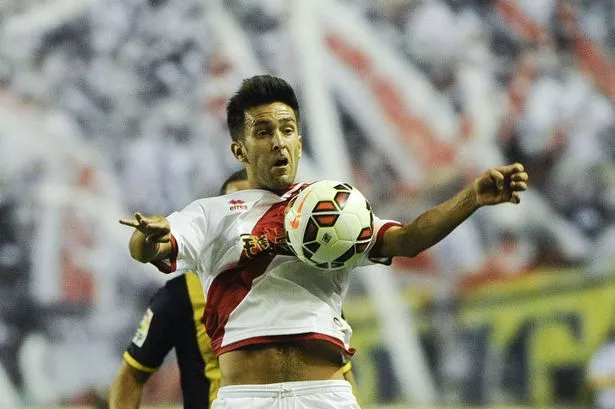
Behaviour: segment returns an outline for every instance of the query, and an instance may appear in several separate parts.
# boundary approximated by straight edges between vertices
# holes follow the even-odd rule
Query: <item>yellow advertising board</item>
[[[491,370],[493,362],[509,355],[512,348],[520,348],[526,362],[522,376],[527,388],[525,399],[532,405],[542,406],[557,403],[554,371],[567,367],[583,368],[610,328],[615,325],[615,278],[588,279],[582,271],[561,269],[536,272],[509,280],[490,284],[465,293],[458,304],[457,319],[461,332],[480,334],[475,341],[481,343],[486,352],[476,364],[481,366],[480,371]],[[354,361],[364,403],[378,402],[382,397],[382,366],[380,361],[384,345],[373,305],[367,298],[351,298],[345,303],[344,310],[354,330],[353,345],[359,350]],[[431,331],[433,322],[417,302],[418,296],[410,291],[405,294],[408,301],[408,313],[413,314],[422,334],[426,334]]]
[[[507,282],[494,283],[466,295],[458,317],[463,328],[483,328],[486,335],[488,357],[504,357],[514,341],[522,338],[527,360],[527,373],[530,399],[532,404],[541,405],[551,404],[555,401],[552,375],[558,367],[584,367],[603,339],[606,333],[615,322],[615,279],[587,279],[586,274],[578,270],[551,270],[526,275]]]

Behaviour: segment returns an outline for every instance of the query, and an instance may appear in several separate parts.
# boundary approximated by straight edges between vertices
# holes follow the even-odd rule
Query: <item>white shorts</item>
[[[326,381],[312,381],[292,382],[257,385],[237,385],[221,387],[218,392],[217,399],[213,402],[212,409],[360,409],[352,392],[351,385],[345,380],[328,380]]]

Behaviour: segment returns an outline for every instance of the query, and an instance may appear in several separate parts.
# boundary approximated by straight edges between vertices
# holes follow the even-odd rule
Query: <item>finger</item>
[[[515,164],[499,167],[494,169],[496,170],[503,174],[507,175],[517,173],[524,172],[524,166],[520,163],[513,163]]]
[[[511,189],[515,190],[516,191],[523,191],[527,190],[527,183],[523,182],[511,182],[510,185]]]
[[[146,232],[156,234],[165,234],[169,232],[169,229],[167,224],[160,222],[149,222],[145,227]]]
[[[495,169],[491,169],[489,172],[489,175],[492,180],[495,184],[498,190],[502,190],[503,188],[504,181],[504,177],[502,173]]]
[[[135,218],[139,224],[142,224],[145,219],[145,217],[139,212],[135,212],[134,215]]]
[[[514,181],[520,181],[527,182],[529,179],[529,177],[527,173],[525,172],[518,172],[520,173],[515,173],[511,175],[511,180]]]
[[[512,192],[511,197],[511,203],[517,204],[520,203],[520,197],[519,193],[515,191],[516,192]]]
[[[151,234],[147,236],[146,235],[145,241],[149,243],[166,243],[170,241],[170,234]]]
[[[136,228],[139,227],[139,223],[132,219],[120,219],[119,222],[120,224]]]

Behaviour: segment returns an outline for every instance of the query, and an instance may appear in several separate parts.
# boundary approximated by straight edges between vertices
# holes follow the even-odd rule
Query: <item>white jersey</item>
[[[331,342],[351,355],[355,352],[350,347],[351,327],[341,318],[341,306],[348,287],[350,269],[327,271],[308,266],[290,252],[286,243],[284,225],[284,210],[289,200],[300,192],[308,184],[296,184],[280,195],[264,190],[245,190],[222,196],[197,200],[181,211],[172,213],[168,218],[171,228],[173,250],[170,259],[155,263],[161,271],[191,270],[200,275],[206,296],[205,325],[216,355],[250,345],[291,341],[317,339]],[[360,264],[370,264],[369,254],[387,229],[400,223],[381,220],[374,217],[374,238]],[[390,259],[372,259],[371,262],[390,263]]]

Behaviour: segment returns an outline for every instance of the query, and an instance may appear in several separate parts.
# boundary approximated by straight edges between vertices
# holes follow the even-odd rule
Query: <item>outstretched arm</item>
[[[134,259],[144,263],[164,259],[170,256],[172,248],[170,241],[171,234],[169,222],[165,217],[159,216],[154,216],[146,217],[137,212],[134,219],[120,219],[120,224],[136,228],[129,243],[130,254]]]
[[[401,256],[414,257],[424,250],[434,245],[444,238],[481,206],[494,205],[507,202],[516,204],[520,203],[520,192],[527,190],[528,176],[522,164],[516,164],[490,169],[478,177],[452,198],[441,204],[425,212],[412,222],[402,227],[394,227],[387,230],[383,237],[382,245],[379,249],[379,256],[386,257]]]
[[[151,374],[146,372],[142,372],[130,366],[123,360],[119,370],[111,386],[109,397],[109,409],[135,409],[139,408],[144,386],[147,380]]]

